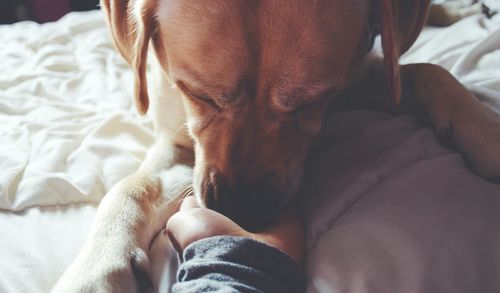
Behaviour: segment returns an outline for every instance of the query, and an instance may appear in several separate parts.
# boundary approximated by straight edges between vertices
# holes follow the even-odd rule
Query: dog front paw
[[[119,292],[129,293],[136,292],[152,292],[153,286],[149,273],[149,261],[145,252],[141,248],[136,248],[120,256],[96,251],[89,258],[84,255],[79,255],[75,261],[65,272],[57,282],[51,292],[56,293],[77,293],[86,292],[90,293]]]
[[[489,108],[481,105],[476,111],[465,111],[459,114],[453,119],[452,126],[452,134],[454,142],[463,153],[474,172],[480,176],[495,183],[500,183],[500,115]]]

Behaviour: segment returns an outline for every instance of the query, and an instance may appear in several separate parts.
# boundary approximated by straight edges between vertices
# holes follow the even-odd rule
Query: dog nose
[[[258,229],[271,222],[280,209],[281,203],[279,192],[263,182],[251,185],[243,183],[237,184],[236,187],[230,188],[225,182],[220,174],[215,171],[210,171],[202,187],[202,198],[206,207],[214,210],[226,216],[243,228],[250,231]]]
[[[220,179],[219,173],[213,169],[211,169],[208,174],[205,178],[202,183],[202,199],[206,207],[213,210],[216,210],[216,206],[218,201],[219,196],[218,192],[221,187],[222,183]]]

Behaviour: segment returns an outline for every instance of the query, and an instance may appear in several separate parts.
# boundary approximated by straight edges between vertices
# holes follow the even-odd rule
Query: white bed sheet
[[[4,272],[0,277],[0,292],[47,292],[74,257],[81,246],[94,216],[97,204],[105,193],[114,183],[137,169],[153,139],[150,119],[137,116],[133,108],[130,97],[132,78],[131,73],[111,44],[102,14],[98,12],[70,14],[58,22],[41,25],[29,22],[0,27],[0,136],[0,271]]]
[[[0,272],[0,292],[46,292],[80,249],[95,212],[97,203],[115,182],[136,170],[153,140],[151,120],[136,114],[130,99],[132,76],[127,67],[112,47],[101,12],[71,13],[59,22],[41,25],[24,23],[0,27],[0,136]],[[321,175],[307,179],[304,191],[310,195],[303,208],[308,229],[309,251],[306,268],[310,291],[333,292],[394,292],[412,286],[415,292],[449,291],[458,292],[489,292],[470,289],[500,289],[496,276],[500,275],[500,231],[498,223],[500,188],[470,174],[459,156],[439,146],[430,131],[422,128],[414,119],[359,111],[329,118],[324,139],[332,141],[331,148],[317,153],[330,164],[312,164],[311,171]],[[449,28],[427,30],[402,62],[434,62],[446,67],[490,105],[500,110],[500,22],[473,15]],[[376,145],[366,151],[358,145]],[[348,130],[338,125],[350,125]],[[482,263],[477,259],[489,259]]]

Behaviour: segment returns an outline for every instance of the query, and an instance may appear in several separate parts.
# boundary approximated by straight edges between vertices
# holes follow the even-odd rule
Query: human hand
[[[215,236],[233,236],[250,238],[264,243],[268,245],[279,249],[287,254],[297,262],[301,262],[304,254],[305,241],[304,236],[303,225],[298,217],[291,208],[288,209],[281,213],[270,226],[261,231],[253,233],[245,230],[239,226],[229,218],[212,210],[200,207],[195,198],[191,196],[184,199],[179,211],[169,219],[166,230],[176,250],[181,253],[187,246],[196,241]]]

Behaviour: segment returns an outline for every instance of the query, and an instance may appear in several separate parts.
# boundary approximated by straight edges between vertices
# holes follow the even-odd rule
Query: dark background
[[[98,4],[99,0],[0,0],[0,24],[7,24],[23,20],[33,20],[41,23],[51,21],[56,21],[66,14],[71,11],[82,11],[94,9],[98,9]]]

